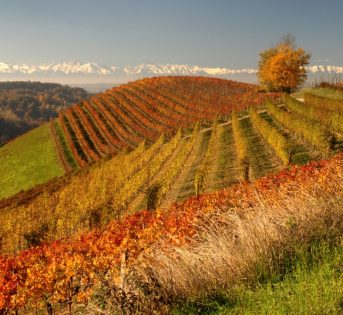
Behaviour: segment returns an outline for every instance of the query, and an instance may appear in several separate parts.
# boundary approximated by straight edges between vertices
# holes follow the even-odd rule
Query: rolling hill
[[[217,79],[178,77],[161,77],[133,82],[97,95],[60,113],[57,119],[0,148],[2,156],[12,156],[11,163],[15,166],[5,168],[7,162],[0,164],[6,174],[16,174],[13,167],[27,161],[27,169],[23,169],[18,186],[28,183],[33,187],[45,170],[37,165],[49,168],[50,177],[66,174],[0,201],[0,312],[11,310],[29,312],[45,308],[49,314],[54,310],[74,309],[81,312],[93,305],[102,305],[113,312],[109,307],[154,307],[163,309],[185,298],[187,303],[196,298],[212,297],[220,288],[228,291],[232,283],[244,283],[243,279],[262,279],[265,272],[272,278],[275,267],[282,274],[285,268],[294,271],[287,257],[293,257],[299,249],[294,244],[303,244],[302,251],[310,250],[314,240],[333,237],[331,246],[338,247],[341,235],[342,158],[343,138],[343,101],[307,91],[302,102],[290,96],[259,93],[255,86]],[[37,178],[29,182],[30,172],[35,166]],[[34,154],[40,157],[30,167]],[[229,278],[220,278],[223,269]],[[167,268],[173,280],[165,277]],[[38,151],[38,143],[45,144]],[[230,255],[238,250],[240,255]],[[204,263],[206,272],[200,268]],[[331,308],[340,308],[334,303]],[[201,278],[202,286],[196,281]]]
[[[281,105],[267,100],[266,105],[260,104],[261,98],[250,85],[243,85],[229,81],[199,78],[173,78],[150,79],[135,82],[98,95],[61,113],[58,119],[36,131],[36,135],[44,135],[47,146],[38,151],[37,143],[30,145],[31,134],[12,144],[28,143],[25,153],[9,160],[25,166],[18,173],[15,165],[4,169],[4,174],[12,174],[11,178],[3,178],[3,195],[23,186],[28,187],[63,174],[62,165],[68,175],[2,200],[0,204],[3,222],[9,222],[0,227],[3,252],[15,252],[32,245],[29,235],[37,235],[43,228],[44,232],[35,242],[66,237],[83,230],[103,226],[110,220],[147,208],[168,208],[174,201],[182,201],[189,197],[220,189],[242,181],[253,181],[268,174],[286,168],[291,164],[302,164],[331,155],[342,150],[342,105],[340,100],[326,99],[325,106],[317,105],[323,103],[322,97],[305,93],[305,104],[286,95]],[[137,104],[127,101],[129,96],[119,98],[135,89],[131,86],[145,86],[149,86],[143,92],[154,91],[156,99],[166,89],[174,90],[174,83],[189,103],[189,110],[184,103],[176,103],[177,95],[169,106],[156,102]],[[107,134],[112,136],[122,151],[116,149]],[[32,159],[32,147],[38,153],[39,159]],[[218,104],[210,109],[207,105],[215,99]],[[144,118],[150,118],[151,129],[147,128]],[[1,148],[4,157],[8,152],[8,145]],[[81,168],[76,174],[71,171],[76,168]],[[29,172],[35,168],[35,178]],[[227,103],[229,98],[238,103]],[[115,96],[122,102],[113,102]],[[243,103],[246,98],[253,103]],[[128,103],[124,112],[124,100]],[[172,111],[175,117],[169,120]],[[137,110],[129,115],[129,110]],[[45,178],[40,177],[40,173],[45,174]],[[234,94],[233,87],[239,90]],[[188,101],[196,98],[198,102]],[[178,109],[173,112],[172,105]],[[155,104],[152,108],[146,104]]]
[[[142,80],[120,86],[94,96],[60,112],[57,120],[53,120],[50,125],[50,142],[54,142],[57,152],[51,152],[49,159],[56,162],[52,169],[64,168],[64,173],[68,173],[93,163],[113,156],[124,150],[133,150],[143,141],[148,145],[152,145],[163,133],[168,140],[176,133],[179,128],[192,128],[196,121],[201,121],[210,124],[212,119],[216,116],[227,117],[232,109],[240,110],[254,104],[261,104],[267,96],[258,92],[256,86],[232,81],[206,78],[163,77]],[[35,165],[35,176],[30,178],[19,170],[17,174],[19,181],[11,183],[12,189],[0,191],[0,197],[7,197],[14,193],[51,179],[62,172],[46,174],[44,166],[46,155],[35,155],[37,142],[27,140],[30,146],[26,148],[27,155],[35,156],[35,161],[29,162]],[[9,185],[5,178],[14,178],[11,174],[12,169],[5,158],[0,156],[3,164],[1,168],[9,170],[9,174],[4,173],[3,185]],[[4,146],[2,152],[11,151],[11,146],[18,146],[19,138]],[[27,185],[21,186],[21,178],[27,179]],[[18,159],[18,164],[25,165],[26,161]]]

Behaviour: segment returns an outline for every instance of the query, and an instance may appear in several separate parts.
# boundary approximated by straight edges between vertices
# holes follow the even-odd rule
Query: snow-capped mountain
[[[51,74],[63,73],[64,74],[83,74],[102,75],[106,76],[116,74],[121,72],[130,75],[139,75],[143,74],[152,75],[195,75],[199,74],[216,75],[238,74],[247,73],[249,74],[256,73],[255,69],[248,68],[244,69],[213,68],[209,67],[201,67],[196,65],[178,64],[162,64],[158,65],[152,64],[142,64],[134,66],[119,67],[115,66],[104,66],[94,62],[82,63],[78,61],[73,62],[68,62],[44,64],[33,65],[25,64],[13,64],[2,62],[0,62],[0,74]]]
[[[143,64],[131,66],[120,67],[113,65],[107,66],[94,62],[84,63],[77,61],[71,62],[52,63],[42,64],[13,64],[4,62],[0,62],[0,79],[13,80],[11,79],[38,80],[68,81],[99,82],[113,82],[118,81],[122,82],[137,78],[149,76],[170,75],[202,75],[228,78],[251,82],[256,81],[256,77],[257,69],[251,68],[233,69],[222,67],[204,67],[196,65],[180,64]],[[321,65],[311,65],[306,68],[310,75],[337,74],[343,74],[343,66]]]
[[[59,73],[68,74],[87,74],[104,75],[108,75],[112,73],[115,68],[112,69],[107,67],[100,66],[99,64],[93,62],[85,63],[77,62],[64,62],[60,63],[40,64],[36,65],[20,64],[11,64],[3,62],[0,62],[0,74],[38,74],[36,73],[53,74]]]
[[[95,62],[82,63],[78,61],[73,62],[69,62],[42,64],[33,65],[27,64],[13,64],[2,62],[0,62],[0,74],[13,74],[17,73],[24,74],[35,74],[39,73],[50,74],[62,73],[67,75],[70,74],[81,74],[102,75],[106,76],[115,74],[121,72],[130,75],[144,74],[157,75],[194,75],[203,74],[217,76],[233,74],[254,74],[258,71],[252,68],[232,69],[221,67],[203,67],[195,65],[181,64],[142,64],[134,66],[119,67],[115,66],[107,66],[101,65]],[[327,65],[314,65],[306,68],[311,73],[316,73],[320,72],[325,73],[343,73],[343,67]]]

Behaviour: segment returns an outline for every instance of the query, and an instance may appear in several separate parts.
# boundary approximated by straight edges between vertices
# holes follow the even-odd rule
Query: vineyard
[[[130,151],[124,151],[110,159],[103,158],[91,167],[84,168],[75,175],[67,177],[61,181],[54,181],[0,202],[2,224],[0,228],[0,248],[3,253],[14,253],[42,242],[68,237],[85,230],[102,227],[113,219],[119,219],[128,213],[133,213],[142,209],[168,208],[174,202],[223,188],[242,181],[253,181],[272,172],[276,172],[294,163],[303,164],[311,160],[329,156],[342,149],[342,135],[329,124],[319,123],[331,115],[340,116],[339,110],[332,112],[330,108],[319,112],[312,103],[302,103],[286,95],[282,106],[267,100],[267,107],[251,107],[249,111],[233,111],[230,116],[213,119],[212,124],[197,121],[191,129],[190,121],[186,122],[189,128],[179,129],[169,135],[163,134],[154,142],[148,139]],[[88,160],[81,160],[86,164],[96,155],[94,150],[92,155],[88,153],[84,155]],[[51,126],[62,140],[61,131],[56,123]],[[68,159],[62,153],[60,158],[64,165],[69,165]],[[67,116],[72,116],[77,123],[73,110],[69,110]],[[65,143],[60,145],[60,151],[69,146]],[[71,156],[73,151],[69,151],[69,162]],[[72,109],[79,111],[78,105]],[[66,119],[65,127],[70,126]],[[95,130],[90,126],[84,129]],[[97,159],[101,158],[99,149]],[[77,131],[82,134],[80,127]],[[100,148],[100,143],[95,147]]]
[[[145,79],[124,85],[92,97],[87,101],[81,103],[60,113],[58,120],[59,125],[63,128],[66,138],[78,165],[82,167],[89,163],[98,161],[105,156],[114,155],[124,149],[132,150],[143,141],[149,144],[155,142],[162,133],[169,139],[176,133],[179,128],[189,128],[198,121],[211,121],[216,117],[228,117],[232,109],[239,110],[245,109],[249,106],[262,104],[265,97],[258,93],[254,86],[225,80],[198,78],[166,77],[160,78]]]
[[[122,254],[128,252],[130,265],[143,252],[162,239],[169,244],[180,246],[188,242],[196,232],[195,224],[199,215],[225,207],[248,208],[259,202],[259,194],[266,196],[275,193],[276,186],[285,191],[298,183],[309,185],[318,178],[323,181],[323,189],[328,189],[328,181],[341,166],[343,143],[342,119],[343,102],[307,93],[303,102],[286,95],[281,100],[278,94],[259,95],[254,86],[218,79],[162,77],[136,81],[97,95],[60,113],[59,118],[51,122],[49,128],[57,154],[55,158],[68,175],[0,201],[0,314],[10,309],[16,311],[28,304],[33,309],[44,307],[50,312],[57,304],[71,307],[75,303],[87,301],[95,289],[108,275],[116,284],[120,273]],[[329,160],[310,162],[324,158]],[[298,163],[305,166],[290,166]]]
[[[313,162],[306,166],[298,167],[293,167],[288,171],[284,171],[257,181],[253,184],[246,183],[236,185],[226,190],[189,199],[181,204],[175,204],[165,211],[142,211],[132,215],[127,215],[121,220],[113,220],[101,230],[95,229],[89,232],[63,240],[46,243],[34,248],[23,251],[14,256],[0,256],[0,310],[6,314],[6,310],[15,310],[20,314],[22,309],[24,313],[44,308],[48,313],[61,308],[69,308],[70,313],[77,306],[83,306],[92,296],[96,289],[110,280],[113,287],[122,288],[121,282],[123,254],[129,258],[124,262],[128,267],[134,265],[144,251],[147,255],[152,246],[184,246],[198,233],[197,226],[203,215],[234,208],[242,213],[261,203],[261,198],[272,201],[280,202],[280,197],[284,194],[299,193],[298,186],[302,189],[307,197],[313,186],[313,182],[319,183],[317,188],[321,195],[328,193],[333,198],[339,198],[342,192],[341,182],[336,182],[336,174],[342,174],[342,154],[326,161]]]
[[[36,155],[37,170],[33,179],[19,167],[16,175],[23,178],[17,183],[15,177],[8,181],[12,169],[0,150],[0,163],[10,174],[4,173],[3,186],[10,187],[0,191],[0,198],[8,197],[19,191],[53,179],[63,173],[68,174],[104,159],[108,159],[125,150],[132,151],[144,141],[148,145],[152,145],[163,133],[168,140],[176,134],[179,128],[187,129],[192,128],[197,121],[209,126],[214,117],[223,118],[228,118],[232,109],[241,110],[253,105],[262,105],[265,99],[276,99],[279,95],[259,93],[256,86],[232,81],[197,77],[162,77],[139,80],[93,96],[60,112],[59,117],[50,123],[50,136],[57,152],[49,152],[49,157],[42,155]],[[43,167],[46,158],[55,160],[54,169],[64,169],[57,172],[44,172]],[[34,143],[24,150],[30,155],[34,155],[40,149],[38,143]],[[3,147],[4,154],[21,141],[19,137]],[[30,142],[29,136],[25,135],[22,138]],[[18,163],[25,164],[24,160]]]

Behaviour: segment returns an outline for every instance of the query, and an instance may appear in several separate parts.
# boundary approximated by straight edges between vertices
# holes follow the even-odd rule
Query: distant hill
[[[0,191],[0,198],[9,196],[23,189],[27,189],[61,175],[113,156],[123,151],[132,151],[144,142],[148,147],[157,141],[163,133],[167,142],[182,128],[187,134],[199,120],[202,127],[210,127],[214,118],[226,119],[232,110],[245,110],[248,106],[262,104],[268,95],[259,92],[255,85],[220,79],[199,77],[177,77],[173,76],[150,78],[140,80],[111,89],[105,92],[94,95],[87,99],[59,112],[59,117],[42,127],[45,137],[39,141],[32,141],[32,132],[24,135],[0,148],[0,169],[4,174],[0,182],[0,186],[7,188]],[[51,160],[51,171],[46,172],[46,160]],[[43,149],[40,141],[46,144]],[[21,150],[25,150],[25,154],[20,154]],[[59,169],[62,165],[64,172]]]
[[[81,83],[77,84],[70,84],[70,86],[74,87],[78,87],[82,88],[88,92],[93,94],[98,93],[100,93],[117,86],[121,85],[122,84],[108,83],[94,83],[86,84]]]
[[[0,82],[0,144],[20,135],[44,122],[48,121],[52,118],[56,117],[59,111],[66,108],[72,104],[87,98],[89,95],[83,88],[74,88],[53,83],[29,82],[19,81],[17,82]]]

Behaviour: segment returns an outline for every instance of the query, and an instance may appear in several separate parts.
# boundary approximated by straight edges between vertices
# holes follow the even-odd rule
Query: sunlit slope
[[[25,190],[38,184],[43,183],[53,178],[64,174],[64,170],[59,160],[54,141],[52,137],[49,123],[45,124],[6,144],[0,148],[0,198],[11,195],[21,190]]]
[[[215,117],[227,120],[232,110],[244,110],[249,106],[262,104],[265,99],[276,95],[268,95],[259,93],[255,85],[226,80],[200,77],[158,77],[140,80],[123,85],[95,95],[89,99],[81,102],[61,112],[58,118],[50,124],[51,135],[54,142],[60,163],[66,173],[114,156],[124,150],[131,151],[138,147],[144,141],[148,146],[157,141],[163,133],[168,141],[176,134],[179,128],[192,129],[195,123],[199,121],[204,125],[210,126]],[[25,148],[21,149],[21,140],[14,141],[18,146],[17,154],[11,163],[5,162],[0,167],[8,169],[15,174],[16,169],[13,165],[17,165],[18,174],[14,176],[5,174],[2,180],[3,189],[0,198],[9,196],[18,191],[27,189],[63,173],[54,171],[54,163],[48,167],[34,167],[35,163],[32,157],[28,163],[25,156],[37,153],[37,160],[44,159],[46,155],[37,151],[35,146],[40,144],[40,140],[30,136],[40,132],[36,131],[27,135],[23,138]],[[28,181],[22,174],[24,167],[30,175]],[[47,134],[49,128],[44,126]]]
[[[58,123],[64,132],[68,143],[79,166],[83,167],[93,162],[100,160],[105,156],[114,155],[124,149],[135,149],[143,140],[148,144],[155,142],[162,133],[169,139],[176,133],[179,128],[191,128],[197,122],[211,121],[216,117],[229,117],[231,110],[244,110],[250,106],[262,104],[266,98],[275,96],[258,92],[257,86],[250,84],[220,79],[201,77],[164,77],[148,78],[131,82],[98,94],[83,102],[60,113]]]
[[[33,243],[59,238],[68,237],[83,230],[104,226],[110,219],[121,218],[126,214],[139,211],[143,209],[168,208],[173,202],[182,201],[188,197],[218,190],[243,181],[251,182],[294,164],[305,164],[312,160],[328,157],[342,150],[343,141],[341,128],[334,129],[330,119],[338,119],[343,116],[338,112],[323,108],[323,112],[317,112],[315,105],[306,104],[285,96],[283,104],[274,104],[268,101],[266,106],[234,114],[227,118],[215,119],[211,122],[196,123],[193,128],[181,129],[172,137],[160,136],[156,142],[149,144],[143,141],[137,148],[129,152],[124,151],[114,157],[94,164],[82,170],[55,188],[52,182],[49,187],[39,187],[39,191],[15,196],[11,199],[0,202],[1,220],[7,223],[0,227],[0,235],[2,239],[2,251],[11,252],[32,246],[32,240],[27,235],[40,235]],[[308,110],[312,105],[314,109],[309,114]]]

